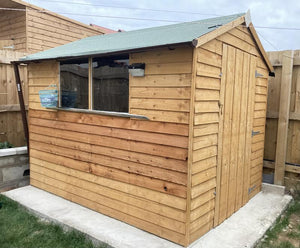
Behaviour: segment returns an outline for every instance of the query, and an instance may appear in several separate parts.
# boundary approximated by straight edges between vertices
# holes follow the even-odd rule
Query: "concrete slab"
[[[180,246],[151,234],[114,219],[108,217],[69,201],[31,186],[28,186],[3,193],[8,197],[18,202],[40,216],[78,230],[86,234],[93,239],[99,240],[106,243],[115,248],[135,248],[139,247],[148,248],[180,248]],[[269,227],[274,223],[276,219],[288,205],[292,198],[290,196],[271,193],[263,193],[261,192],[251,199],[247,205],[242,208],[219,226],[211,231],[189,246],[191,248],[228,248],[253,247],[256,243],[264,234]]]

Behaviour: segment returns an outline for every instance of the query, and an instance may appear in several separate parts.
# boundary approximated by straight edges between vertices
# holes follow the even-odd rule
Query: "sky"
[[[123,0],[23,0],[38,6],[58,13],[86,24],[94,24],[116,30],[121,29],[127,31],[182,22],[192,21],[245,12],[249,9],[251,14],[251,19],[256,30],[266,51],[289,50],[293,50],[300,49],[300,0],[237,0],[235,1],[223,0],[137,0],[133,1]]]

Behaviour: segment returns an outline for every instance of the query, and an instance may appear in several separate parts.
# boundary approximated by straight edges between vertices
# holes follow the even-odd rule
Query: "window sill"
[[[146,116],[138,115],[131,114],[122,112],[112,112],[108,111],[92,110],[84,109],[70,108],[56,107],[54,108],[48,108],[46,109],[59,110],[73,112],[83,113],[92,114],[102,115],[109,116],[119,117],[128,118],[132,118],[145,120],[149,120]]]

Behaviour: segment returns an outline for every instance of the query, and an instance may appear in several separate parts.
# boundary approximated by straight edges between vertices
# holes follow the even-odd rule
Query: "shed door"
[[[220,103],[220,129],[218,155],[218,179],[215,219],[216,226],[230,216],[248,201],[248,193],[250,182],[250,167],[252,135],[252,128],[254,108],[255,86],[255,79],[256,57],[233,47],[223,44],[222,73]]]

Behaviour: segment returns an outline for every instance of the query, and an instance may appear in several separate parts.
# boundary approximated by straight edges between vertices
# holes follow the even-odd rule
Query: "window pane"
[[[78,61],[74,62],[70,61],[61,63],[60,68],[60,73],[61,95],[61,107],[73,108],[88,109],[88,59],[83,61]]]
[[[93,61],[93,109],[98,110],[120,112],[128,112],[129,90],[129,86],[128,57],[123,58],[111,57],[109,58],[94,58]]]

